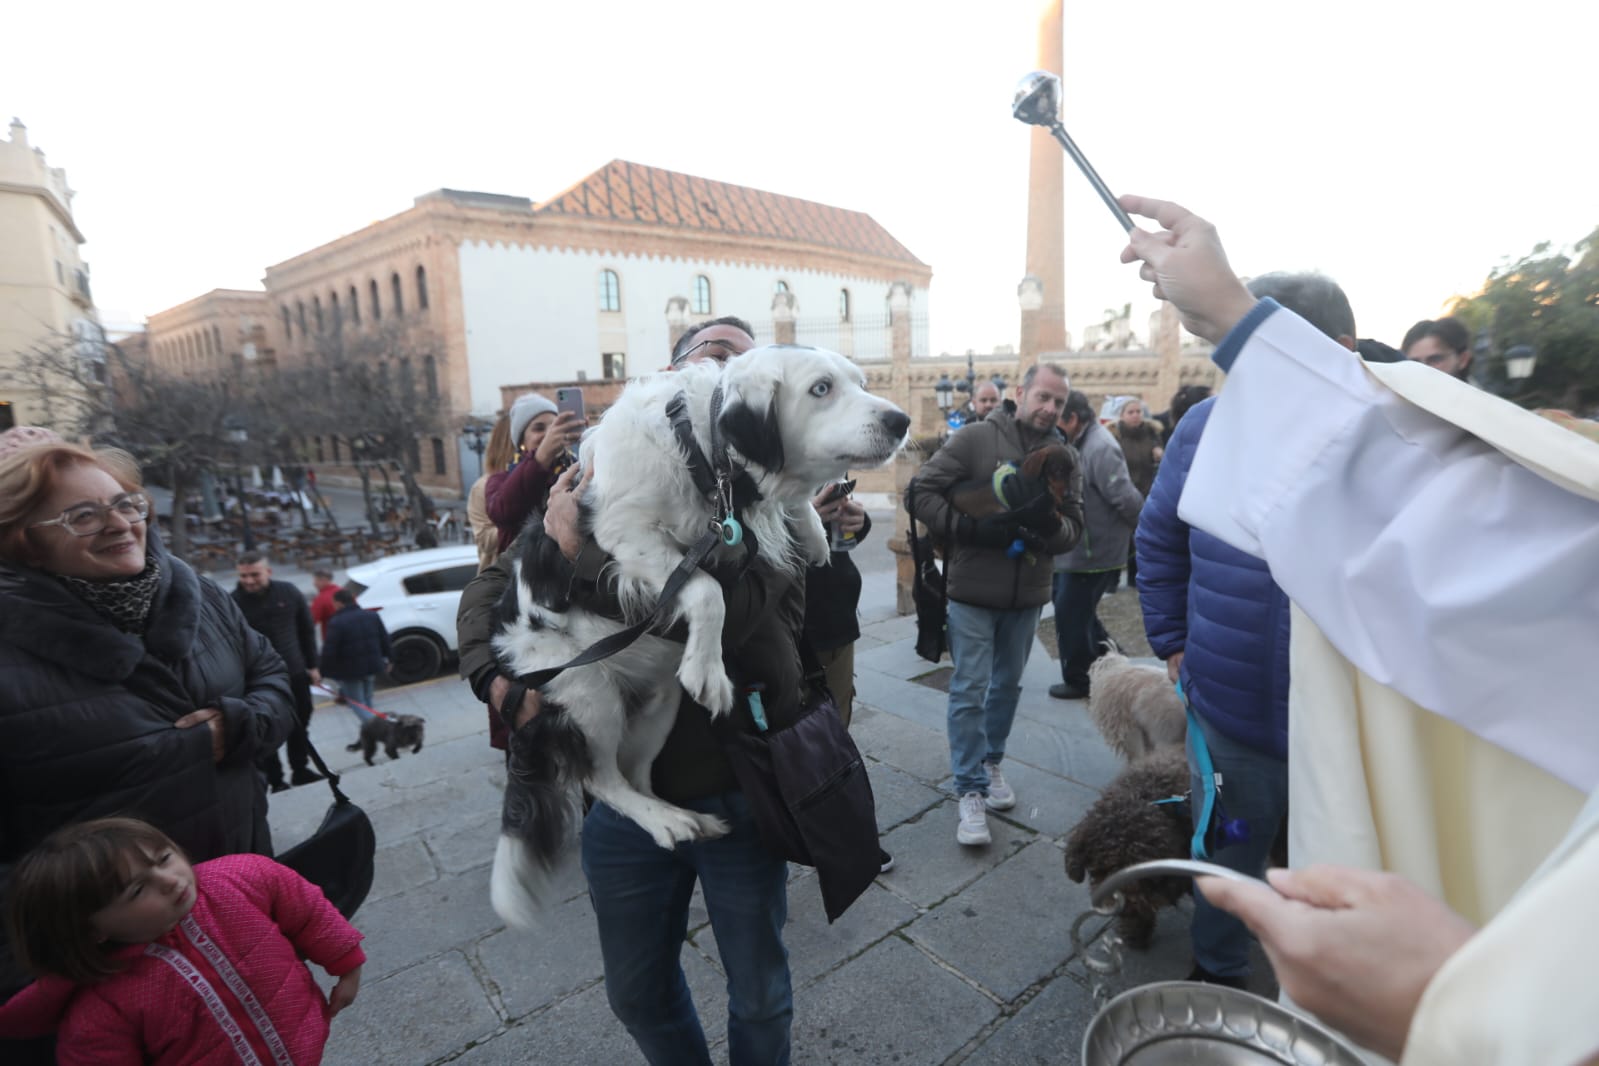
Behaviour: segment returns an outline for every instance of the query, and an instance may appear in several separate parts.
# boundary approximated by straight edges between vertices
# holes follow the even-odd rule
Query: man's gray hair
[[[1035,380],[1036,375],[1039,370],[1046,370],[1057,375],[1070,387],[1069,377],[1064,367],[1055,363],[1037,363],[1027,369],[1022,378],[1020,386],[1021,393],[1027,391]]]
[[[1333,279],[1315,272],[1274,272],[1251,279],[1246,286],[1256,298],[1270,297],[1305,320],[1332,339],[1344,336],[1354,339],[1356,335],[1355,319],[1347,295]]]

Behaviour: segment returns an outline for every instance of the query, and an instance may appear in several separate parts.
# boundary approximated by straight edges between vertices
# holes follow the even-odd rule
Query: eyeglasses
[[[697,352],[704,348],[715,345],[716,349],[706,353],[705,357],[720,363],[724,363],[729,359],[744,353],[740,350],[733,348],[731,342],[719,339],[707,339],[696,344],[683,353],[677,363],[682,364],[691,361]]]
[[[145,521],[150,514],[150,500],[143,493],[133,492],[116,497],[109,504],[85,503],[72,507],[53,520],[33,524],[30,528],[60,526],[74,536],[83,537],[97,535],[106,529],[109,521],[109,514],[113,511],[131,525]]]

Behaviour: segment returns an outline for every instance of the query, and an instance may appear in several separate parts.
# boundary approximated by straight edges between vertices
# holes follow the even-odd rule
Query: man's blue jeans
[[[680,964],[692,891],[698,878],[726,975],[729,1002],[728,1049],[731,1066],[783,1066],[789,1062],[793,1005],[790,973],[781,934],[786,918],[786,864],[763,846],[745,796],[736,791],[681,804],[691,810],[717,814],[733,826],[728,836],[662,850],[642,828],[604,804],[596,802],[585,819],[581,836],[582,862],[598,924],[609,1005],[653,1066],[686,1066],[711,1063],[704,1034]]]
[[[954,667],[948,689],[947,727],[956,795],[974,792],[987,796],[988,778],[982,762],[1001,762],[1021,691],[1020,679],[1036,637],[1041,608],[990,609],[951,601],[948,605],[948,639]]]
[[[348,700],[346,704],[362,723],[378,716],[371,709],[374,704],[374,677],[370,675],[362,678],[337,679],[340,693]]]
[[[1253,876],[1262,876],[1288,806],[1288,773],[1286,760],[1232,740],[1212,728],[1196,715],[1215,770],[1222,775],[1221,803],[1228,817],[1248,821],[1249,841],[1214,851],[1211,861]],[[1218,976],[1247,976],[1252,936],[1240,920],[1206,902],[1202,894],[1195,891],[1191,938],[1196,964]],[[1197,819],[1203,786],[1190,745],[1191,807]]]

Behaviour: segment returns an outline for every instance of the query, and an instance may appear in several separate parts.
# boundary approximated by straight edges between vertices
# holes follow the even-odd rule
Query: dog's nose
[[[880,421],[893,438],[897,439],[905,434],[910,424],[910,417],[898,409],[882,412],[879,416]]]

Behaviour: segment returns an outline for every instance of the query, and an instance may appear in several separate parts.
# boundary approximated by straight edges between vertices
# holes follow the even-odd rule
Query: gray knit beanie
[[[536,393],[531,393],[518,398],[509,411],[511,441],[514,447],[520,447],[523,435],[530,422],[539,415],[547,413],[554,414],[558,410],[551,401]]]

